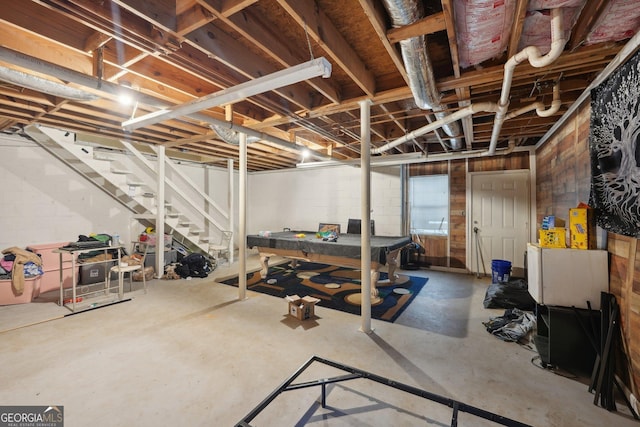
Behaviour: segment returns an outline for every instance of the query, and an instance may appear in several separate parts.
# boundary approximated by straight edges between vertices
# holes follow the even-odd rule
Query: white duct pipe
[[[372,168],[425,163],[440,161],[455,160],[459,160],[483,157],[487,155],[487,149],[479,150],[461,151],[453,153],[441,153],[425,155],[420,155],[409,157],[404,154],[399,154],[373,158],[370,163]],[[298,164],[296,168],[314,168],[343,166],[352,166],[356,167],[361,165],[361,159],[355,159],[346,161],[330,161]],[[497,149],[494,156],[506,155],[516,151],[515,142],[510,141],[508,147],[503,149]],[[530,151],[526,147],[518,151]]]
[[[485,102],[472,105],[470,105],[431,123],[423,127],[410,132],[399,138],[384,145],[371,150],[371,154],[380,154],[392,148],[425,134],[440,128],[445,125],[469,116],[479,112],[496,112],[498,108],[498,105],[494,103]]]
[[[498,110],[495,117],[493,131],[487,155],[491,155],[495,152],[499,136],[506,114],[509,104],[509,97],[514,71],[516,66],[524,61],[528,60],[531,65],[538,68],[549,65],[559,57],[564,49],[566,42],[562,24],[563,16],[561,8],[551,9],[551,49],[545,56],[541,55],[540,50],[534,46],[529,46],[514,55],[506,62],[501,95],[498,105]]]
[[[98,99],[98,96],[79,89],[78,89],[22,72],[10,69],[0,65],[0,80],[13,84],[49,94],[55,96],[76,101],[90,101]]]
[[[244,127],[231,122],[216,119],[205,115],[206,120],[202,119],[210,124],[210,127],[220,135],[219,130],[224,131],[223,129],[226,129],[247,135],[248,138],[251,137],[249,142],[254,141],[261,140],[289,149],[294,149],[302,154],[306,147],[300,146],[297,145],[273,136]],[[309,155],[314,158],[324,160],[331,160],[333,157],[323,155],[309,149]]]
[[[418,108],[433,111],[437,120],[441,119],[446,115],[445,108],[440,101],[441,95],[436,86],[433,68],[426,44],[426,36],[422,35],[402,40],[399,43],[408,78],[408,83]],[[414,0],[382,0],[389,14],[394,27],[399,27],[409,25],[424,17],[424,9],[421,2]],[[459,123],[450,122],[442,126],[445,133],[451,137],[450,142],[451,148],[458,149],[462,147],[462,141],[459,137],[461,130]]]
[[[553,88],[553,99],[550,106],[547,110],[542,102],[535,102],[510,113],[505,116],[505,120],[508,120],[534,110],[535,110],[537,115],[541,117],[549,117],[557,112],[561,106],[561,102],[559,94],[559,86],[557,83]]]
[[[48,75],[69,82],[116,96],[126,93],[142,105],[150,106],[161,109],[171,107],[166,102],[160,99],[126,87],[72,70],[22,53],[0,45],[0,60],[12,64]],[[221,120],[215,119],[200,112],[188,115],[191,119],[244,133],[248,135],[284,148],[301,152],[304,148],[285,140],[262,133],[245,127]],[[329,160],[331,157],[313,153],[312,156],[323,160]]]
[[[222,140],[232,145],[239,145],[239,132],[217,125],[209,125],[218,135]],[[248,144],[259,141],[258,137],[252,137],[246,139]]]

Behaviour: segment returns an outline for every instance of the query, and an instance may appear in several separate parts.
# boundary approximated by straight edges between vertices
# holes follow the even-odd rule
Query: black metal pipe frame
[[[250,422],[274,400],[283,392],[316,386],[321,386],[322,392],[322,407],[326,407],[326,384],[340,382],[358,378],[367,379],[450,407],[453,411],[451,426],[456,427],[457,423],[458,412],[462,411],[498,424],[511,427],[531,427],[531,426],[467,404],[448,398],[368,372],[314,355],[309,359],[266,398],[235,425],[237,427],[251,427]],[[349,373],[351,374],[330,378],[326,378],[295,384],[291,384],[314,362],[321,363]]]

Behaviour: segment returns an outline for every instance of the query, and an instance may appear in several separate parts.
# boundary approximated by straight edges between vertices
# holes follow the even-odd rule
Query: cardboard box
[[[594,215],[594,210],[591,208],[571,208],[569,212],[570,240],[570,247],[576,249],[597,249],[596,227]]]
[[[321,300],[316,298],[308,296],[302,297],[302,298],[297,295],[290,296],[286,296],[285,299],[288,303],[288,314],[298,319],[299,320],[303,320],[311,318],[315,316],[314,311],[315,305]]]
[[[548,230],[540,230],[540,241],[539,243],[541,247],[550,248],[566,248],[566,228],[555,228]]]
[[[542,222],[541,229],[546,230],[550,230],[556,228],[561,228],[565,227],[565,221],[552,215],[549,215],[544,217]]]
[[[153,266],[147,266],[149,267],[144,267],[144,269],[142,270],[138,270],[132,273],[132,280],[137,282],[142,281],[143,281],[143,271],[144,273],[144,280],[147,281],[152,280],[154,277],[155,270]]]

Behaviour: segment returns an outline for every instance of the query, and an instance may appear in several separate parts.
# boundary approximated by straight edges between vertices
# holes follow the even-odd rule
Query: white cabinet
[[[538,304],[583,308],[587,308],[587,300],[593,309],[600,309],[600,292],[609,292],[608,281],[608,254],[606,250],[583,250],[577,249],[543,248],[537,245],[529,243],[527,247],[528,288],[531,295]]]

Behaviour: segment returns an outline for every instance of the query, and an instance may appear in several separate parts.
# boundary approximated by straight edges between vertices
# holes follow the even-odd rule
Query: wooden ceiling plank
[[[314,3],[306,0],[276,0],[280,5],[287,11],[307,34],[314,39],[341,68],[349,75],[365,94],[372,96],[376,93],[375,78],[353,49],[347,42],[324,13],[316,8]]]
[[[107,43],[112,40],[111,36],[98,31],[94,31],[91,36],[85,39],[84,46],[84,52],[91,53],[97,49],[103,47]]]
[[[585,42],[588,35],[606,8],[608,2],[605,0],[590,0],[585,3],[575,24],[568,45],[569,50],[573,50],[581,45]]]
[[[386,11],[377,3],[375,3],[371,0],[359,0],[361,6],[370,23],[374,29],[384,47],[395,66],[397,70],[401,75],[405,83],[408,85],[409,80],[403,60],[396,46],[390,42],[386,35],[387,28],[386,27]]]
[[[58,62],[62,56],[65,61],[65,66],[86,74],[91,75],[93,67],[90,55],[69,49],[57,43],[40,38],[35,35],[24,32],[17,28],[9,28],[6,26],[0,26],[0,38],[4,47],[14,50],[33,57],[53,63]]]
[[[258,1],[256,0],[196,0],[196,2],[209,10],[209,11],[214,12],[220,16],[227,18],[242,11]]]
[[[510,58],[518,52],[518,48],[524,25],[527,9],[528,0],[516,0],[516,8],[509,41],[507,57]]]
[[[450,0],[442,0],[443,14],[447,35],[447,39],[451,55],[453,74],[456,78],[460,78],[460,69],[457,37],[453,15],[453,7]],[[461,119],[462,129],[466,147],[470,151],[473,147],[474,138],[473,127],[473,118],[469,116]],[[470,88],[466,86],[455,88],[455,92],[457,99],[457,103],[460,108],[467,107],[470,103]]]
[[[215,16],[207,9],[199,5],[193,7],[184,11],[177,16],[176,33],[181,36],[189,33],[202,26],[207,24],[215,19]]]
[[[359,0],[361,6],[364,12],[394,64],[401,75],[406,85],[410,83],[403,60],[396,46],[388,39],[386,32],[386,13],[378,4],[374,4],[371,0]],[[389,117],[397,127],[403,134],[407,132],[406,128],[395,116],[390,114]],[[378,103],[384,111],[388,111],[383,103]],[[383,131],[384,139],[390,133],[387,131]]]
[[[391,43],[398,43],[399,41],[422,35],[432,34],[446,29],[444,13],[440,12],[432,15],[427,16],[411,24],[404,26],[390,29],[387,33],[387,37]]]
[[[235,70],[250,79],[270,74],[278,70],[272,65],[248,51],[244,46],[213,24],[209,24],[186,35],[188,42],[193,46]],[[311,108],[311,91],[301,84],[285,86],[276,92],[300,108]]]
[[[48,0],[58,6],[57,12],[89,28],[109,34],[115,39],[148,53],[167,53],[171,51],[164,45],[168,42],[161,37],[167,32],[154,31],[153,26],[142,18],[107,2],[97,2],[90,0]]]
[[[151,21],[160,29],[164,31],[173,32],[177,32],[176,0],[111,0],[112,3],[116,4],[122,8],[127,10],[131,13],[140,17],[145,20]]]
[[[287,48],[286,43],[271,30],[272,26],[268,25],[248,11],[228,17],[220,16],[223,21],[283,66],[290,67],[305,62],[307,58],[293,53]],[[340,103],[340,97],[338,89],[331,84],[327,79],[319,78],[315,78],[308,81],[309,86],[310,85],[333,103]]]
[[[240,12],[259,0],[223,0],[220,10],[225,17],[228,17]]]

